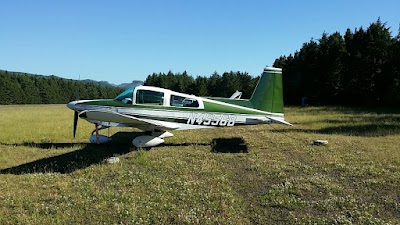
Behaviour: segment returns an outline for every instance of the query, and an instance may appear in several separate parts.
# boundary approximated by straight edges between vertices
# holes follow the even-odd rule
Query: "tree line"
[[[289,56],[282,56],[275,60],[274,66],[283,68],[283,75],[285,103],[294,104],[299,104],[302,98],[306,97],[310,104],[320,104],[327,105],[331,104],[344,105],[383,106],[399,106],[400,102],[400,33],[393,37],[388,27],[378,19],[378,20],[365,29],[361,27],[352,31],[348,28],[343,37],[338,31],[329,35],[324,32],[318,42],[312,39],[308,42],[303,44],[302,48]]]
[[[400,33],[393,38],[388,27],[378,19],[366,29],[361,27],[352,31],[348,29],[343,37],[338,31],[332,34],[323,33],[321,38],[316,41],[312,39],[308,42],[303,44],[302,48],[289,56],[281,56],[275,60],[273,67],[283,68],[284,99],[286,104],[299,105],[305,98],[309,105],[346,105],[369,106],[400,106]],[[213,96],[228,97],[237,90],[243,91],[243,98],[250,98],[259,77],[253,77],[245,72],[226,72],[221,75],[215,72],[208,77],[199,76],[194,78],[186,73],[174,73],[170,71],[166,73],[154,73],[146,78],[145,84],[162,87],[173,90],[203,96]]]
[[[55,104],[66,103],[73,100],[80,99],[88,99],[113,98],[123,90],[117,87],[103,85],[93,82],[83,82],[75,80],[65,79],[54,76],[40,76],[28,74],[5,71],[1,70],[0,73],[0,104],[4,105],[13,104]]]
[[[170,70],[167,74],[163,73],[154,73],[148,76],[145,81],[145,85],[161,87],[179,92],[197,95],[198,96],[229,97],[237,90],[244,92],[242,96],[244,98],[250,98],[256,84],[257,84],[259,77],[253,77],[245,72],[226,72],[221,75],[215,72],[208,77],[204,76],[198,76],[194,79],[192,76],[188,75],[186,71],[182,73],[172,73]]]

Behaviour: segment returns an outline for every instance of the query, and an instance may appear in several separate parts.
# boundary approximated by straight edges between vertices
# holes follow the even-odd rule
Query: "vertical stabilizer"
[[[254,91],[252,96],[250,100],[251,103],[254,108],[260,110],[275,113],[283,113],[283,100],[282,69],[278,68],[270,67],[266,67],[263,72]]]

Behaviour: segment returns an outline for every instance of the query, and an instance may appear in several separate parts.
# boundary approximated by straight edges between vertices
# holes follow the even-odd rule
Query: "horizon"
[[[393,37],[397,34],[400,21],[396,9],[400,8],[400,2],[391,0],[380,3],[373,1],[337,1],[328,3],[315,1],[301,2],[274,2],[254,1],[250,2],[234,1],[217,1],[188,2],[176,0],[169,2],[156,1],[142,2],[118,1],[111,4],[101,1],[78,1],[58,2],[46,1],[32,2],[26,1],[4,1],[0,24],[4,35],[0,35],[0,48],[3,52],[0,56],[0,69],[18,72],[45,75],[53,75],[68,79],[104,81],[115,84],[127,83],[137,80],[143,81],[153,73],[180,73],[184,71],[193,76],[209,76],[215,72],[219,74],[231,71],[247,72],[254,77],[259,75],[266,66],[272,66],[274,60],[282,55],[288,56],[301,48],[303,44],[313,39],[318,40],[324,32],[331,34],[338,31],[343,35],[347,28],[354,30],[375,22],[379,19],[389,27]]]
[[[42,76],[47,77],[54,76],[58,78],[70,80],[81,81],[91,81],[99,83],[102,82],[106,82],[110,84],[111,85],[116,85],[131,84],[137,82],[143,82],[141,83],[145,82],[141,80],[133,80],[129,82],[121,83],[117,84],[108,82],[109,81],[101,80],[83,79],[77,78],[79,79],[67,78],[63,77],[56,74],[37,74],[28,72],[18,71],[5,70],[0,68],[0,72],[5,71],[3,72],[12,73],[16,73],[18,77],[18,75],[38,76]]]

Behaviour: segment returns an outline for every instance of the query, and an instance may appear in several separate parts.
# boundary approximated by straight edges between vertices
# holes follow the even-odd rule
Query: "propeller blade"
[[[74,111],[74,115],[73,128],[73,136],[75,139],[77,126],[78,118],[78,111]]]

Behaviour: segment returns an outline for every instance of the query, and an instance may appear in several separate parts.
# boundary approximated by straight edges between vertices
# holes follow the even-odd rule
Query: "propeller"
[[[74,115],[73,128],[73,136],[75,139],[77,126],[78,120],[78,111],[74,111]]]
[[[75,139],[77,126],[78,120],[79,112],[75,110],[74,109],[74,113],[73,130],[73,136]],[[80,81],[80,74],[78,80],[79,81],[76,91],[76,100],[77,102],[80,98],[79,99],[80,93],[79,94],[80,87],[79,85]]]

